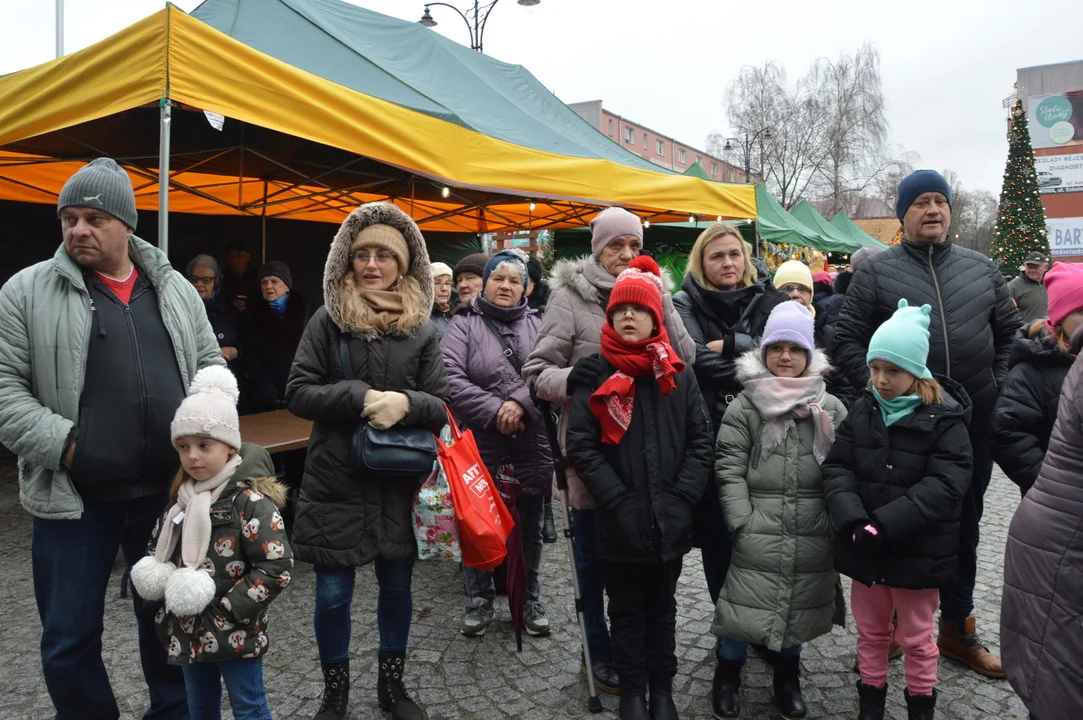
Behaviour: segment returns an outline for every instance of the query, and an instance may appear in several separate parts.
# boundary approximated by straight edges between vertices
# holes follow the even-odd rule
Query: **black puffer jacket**
[[[1010,479],[1026,493],[1038,477],[1057,415],[1062,385],[1075,358],[1062,349],[1056,339],[1043,330],[1037,338],[1026,338],[1026,327],[1015,338],[1009,363],[1011,368],[1002,388],[994,411],[992,457]]]
[[[253,412],[265,412],[284,408],[286,385],[297,348],[309,318],[309,313],[304,299],[297,292],[291,292],[284,315],[280,318],[262,297],[248,300],[248,309],[241,317],[241,336],[245,351],[241,357],[246,375],[246,389],[248,393],[248,404]]]
[[[629,563],[669,562],[688,552],[691,546],[692,512],[704,492],[713,462],[713,436],[709,418],[692,369],[687,368],[676,378],[677,388],[663,398],[654,377],[637,378],[631,424],[619,445],[602,444],[600,423],[588,407],[591,394],[616,370],[609,365],[592,383],[575,388],[567,431],[568,458],[598,506],[595,542],[597,555],[602,561]]]
[[[967,427],[972,407],[963,388],[943,377],[944,401],[942,405],[922,406],[890,427],[885,426],[878,403],[870,391],[863,392],[852,407],[822,468],[828,511],[836,531],[835,567],[839,572],[870,586],[875,583],[906,589],[934,589],[955,576],[961,503],[971,480],[973,460]],[[859,550],[851,540],[856,529],[872,521],[883,532],[881,552]]]
[[[911,306],[931,304],[930,349],[927,364],[932,373],[958,380],[973,402],[971,436],[987,436],[991,430],[993,410],[1000,386],[1007,374],[1012,337],[1022,322],[996,264],[976,252],[947,243],[914,243],[904,239],[901,243],[873,256],[857,270],[848,288],[835,335],[833,357],[858,389],[868,384],[867,347],[874,331],[897,310],[899,299],[906,298]]]

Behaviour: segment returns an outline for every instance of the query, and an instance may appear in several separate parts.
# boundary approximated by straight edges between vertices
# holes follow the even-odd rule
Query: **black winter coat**
[[[402,391],[410,400],[410,409],[401,424],[408,427],[426,427],[438,434],[447,421],[445,406],[450,394],[435,326],[428,321],[408,336],[383,334],[370,340],[347,336],[356,379],[346,380],[342,368],[338,343],[343,335],[324,306],[316,312],[302,336],[286,391],[287,406],[294,415],[314,421],[302,485],[294,519],[293,544],[297,559],[317,565],[344,568],[367,564],[378,558],[403,559],[417,555],[412,523],[413,499],[425,477],[413,481],[399,477],[363,475],[353,470],[350,461],[351,436],[361,419],[367,390]]]
[[[836,532],[835,568],[841,573],[867,585],[878,583],[902,589],[935,589],[955,576],[961,504],[971,480],[973,459],[967,425],[971,411],[970,399],[958,384],[943,378],[944,404],[920,407],[888,428],[884,423],[878,403],[870,390],[864,391],[853,405],[822,468],[828,511]],[[879,552],[861,551],[852,541],[853,532],[872,521],[882,532]]]
[[[1056,339],[1045,332],[1033,339],[1026,338],[1026,328],[1022,328],[1015,339],[1009,364],[1011,368],[1002,388],[995,409],[993,422],[992,457],[1009,478],[1019,486],[1024,494],[1035,483],[1042,466],[1057,415],[1061,388],[1075,357],[1062,350]]]
[[[916,243],[905,240],[876,255],[858,269],[849,285],[835,332],[833,360],[842,367],[856,389],[868,385],[869,372],[865,357],[874,331],[897,310],[899,299],[906,298],[911,306],[931,304],[929,368],[933,373],[959,381],[974,404],[970,432],[975,437],[988,436],[999,388],[1007,374],[1012,338],[1022,322],[996,264],[976,252],[947,243]]]
[[[249,310],[242,314],[241,332],[244,349],[242,360],[247,382],[248,403],[252,412],[266,412],[285,407],[285,391],[294,357],[309,317],[309,313],[304,299],[297,293],[291,292],[284,317],[279,318],[262,297],[248,300]]]
[[[589,396],[616,370],[607,364],[607,369],[592,382],[575,388],[567,431],[568,458],[598,506],[595,539],[597,557],[603,561],[626,563],[649,563],[668,562],[684,555],[691,548],[692,510],[701,499],[713,465],[713,436],[710,420],[693,372],[689,367],[676,377],[677,387],[663,398],[654,377],[637,378],[632,418],[620,445],[603,444],[600,424],[589,408]]]

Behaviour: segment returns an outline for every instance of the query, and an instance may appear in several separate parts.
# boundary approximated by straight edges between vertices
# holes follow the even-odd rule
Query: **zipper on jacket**
[[[91,313],[91,326],[97,323],[99,332],[98,333],[99,337],[106,337],[107,334],[102,323],[101,317],[97,315],[96,305],[92,297],[88,296]],[[88,348],[89,346],[89,340],[88,342]]]
[[[131,303],[145,291],[141,291],[129,298],[129,303],[124,305],[125,316],[133,349],[137,376],[140,387],[141,404],[142,436],[141,440],[142,450],[140,464],[139,477],[145,477],[149,464],[149,424],[148,391],[144,363],[133,314],[131,310]]]
[[[946,317],[941,291],[933,260],[934,249],[933,244],[929,244],[928,262],[932,278],[938,301],[942,324],[942,331],[944,340],[946,369],[946,376],[951,379],[951,362],[950,347],[947,328]]]

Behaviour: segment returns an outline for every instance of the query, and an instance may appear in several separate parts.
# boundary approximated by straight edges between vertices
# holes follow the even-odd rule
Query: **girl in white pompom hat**
[[[193,717],[218,717],[223,680],[235,717],[270,718],[262,675],[262,655],[267,647],[267,606],[289,582],[293,559],[280,510],[284,506],[285,488],[276,481],[272,461],[266,449],[241,441],[236,403],[239,394],[235,378],[227,369],[213,365],[198,372],[171,425],[171,438],[182,463],[171,488],[171,505],[151,535],[150,554],[134,565],[131,576],[136,592],[156,610],[155,623],[171,664],[183,665],[189,710]]]

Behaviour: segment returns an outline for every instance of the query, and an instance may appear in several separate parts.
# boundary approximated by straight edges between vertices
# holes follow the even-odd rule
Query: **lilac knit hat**
[[[607,245],[616,238],[625,235],[634,235],[643,244],[643,232],[642,221],[634,214],[622,208],[616,207],[611,207],[602,211],[590,222],[592,255],[596,261]]]
[[[760,347],[761,360],[766,364],[766,351],[768,346],[780,342],[789,342],[805,349],[811,362],[814,346],[814,319],[808,309],[798,301],[787,301],[776,306],[772,311],[767,321]]]

